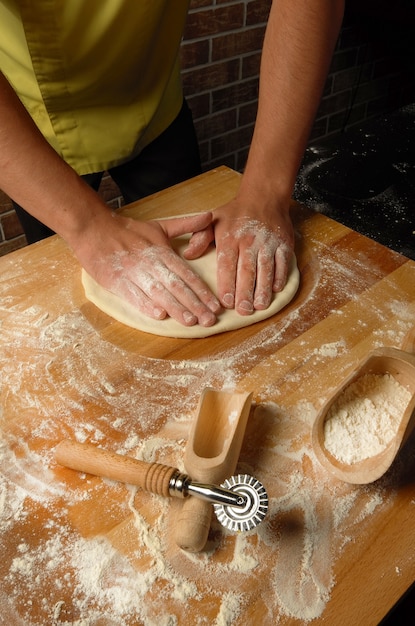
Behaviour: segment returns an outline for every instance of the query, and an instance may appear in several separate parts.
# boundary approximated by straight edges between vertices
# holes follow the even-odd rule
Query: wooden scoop
[[[234,393],[206,388],[201,395],[196,418],[192,425],[184,456],[185,470],[198,482],[219,484],[234,474],[241,448],[252,401],[252,393]],[[200,552],[206,544],[211,522],[212,504],[192,497],[183,502],[174,525],[174,540],[180,548],[192,552]]]
[[[321,464],[338,479],[353,484],[367,484],[380,478],[389,468],[415,426],[415,327],[408,332],[404,339],[401,350],[387,347],[377,349],[370,353],[366,358],[337,389],[330,401],[325,404],[319,412],[313,425],[312,432],[312,444],[316,455]],[[324,424],[328,413],[332,405],[346,388],[360,377],[366,374],[377,374],[381,375],[389,373],[402,385],[408,389],[412,396],[406,408],[403,412],[395,435],[385,449],[373,456],[350,464],[342,462],[333,456],[325,447]]]

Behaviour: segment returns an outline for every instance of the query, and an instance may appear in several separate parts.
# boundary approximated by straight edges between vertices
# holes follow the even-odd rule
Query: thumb
[[[187,247],[183,253],[185,259],[192,260],[198,258],[204,254],[207,250],[209,246],[214,240],[214,232],[212,227],[208,227],[207,229],[194,233],[190,239],[189,243]]]
[[[205,212],[194,215],[184,216],[174,218],[170,218],[163,220],[155,220],[162,229],[167,237],[170,239],[189,233],[201,231],[207,228],[212,222],[213,217],[212,212]]]

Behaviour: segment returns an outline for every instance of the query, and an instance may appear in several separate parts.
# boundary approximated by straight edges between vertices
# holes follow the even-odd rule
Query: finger
[[[240,249],[237,271],[235,299],[235,310],[241,315],[251,315],[254,310],[254,304],[253,302],[256,278],[257,260],[257,255],[255,249],[251,248]]]
[[[175,298],[166,288],[163,284],[150,275],[143,272],[141,278],[143,282],[141,287],[130,280],[126,279],[120,282],[115,293],[136,307],[142,313],[153,319],[161,320],[169,316],[185,326],[192,326],[198,323],[198,317],[179,302]],[[203,312],[201,316],[204,326],[212,325],[216,320],[212,313],[209,317],[203,317]]]
[[[278,292],[282,290],[285,286],[287,281],[288,271],[290,261],[292,253],[288,246],[282,245],[277,248],[275,255],[275,272],[273,288],[273,292]]]
[[[219,301],[199,275],[195,273],[187,263],[181,259],[178,255],[171,253],[171,258],[166,262],[170,271],[167,280],[162,276],[160,279],[166,287],[168,291],[175,295],[176,299],[189,310],[197,316],[199,323],[206,325],[210,325],[216,321],[216,314],[222,309]]]
[[[209,246],[214,240],[214,232],[211,225],[203,230],[194,233],[190,239],[187,247],[183,252],[184,257],[189,260],[195,259],[201,257],[207,250]]]
[[[146,249],[141,256],[141,264],[139,268],[135,267],[130,274],[131,278],[157,306],[165,309],[169,315],[181,323],[187,325],[198,323],[204,326],[210,326],[216,322],[216,314],[221,308],[220,303],[205,283],[170,247],[159,247],[155,249]]]
[[[272,255],[262,249],[258,253],[256,283],[254,297],[254,310],[263,310],[267,309],[271,302],[273,290],[275,267],[274,255]]]
[[[118,282],[117,288],[113,290],[115,294],[131,304],[139,311],[145,315],[153,319],[162,320],[167,316],[167,311],[162,307],[155,304],[144,292],[139,286],[127,278],[126,278]]]
[[[217,250],[217,290],[218,298],[225,308],[230,309],[234,308],[235,302],[236,279],[238,258],[238,252],[236,248],[222,246],[221,248]]]
[[[145,282],[143,288],[150,299],[160,307],[166,310],[169,316],[185,326],[192,326],[198,323],[205,327],[212,326],[216,321],[216,316],[196,295],[181,278],[169,269],[165,268],[158,281],[152,277]]]
[[[213,217],[211,212],[206,212],[191,216],[184,216],[162,220],[156,220],[159,225],[169,239],[189,233],[197,232],[206,228],[211,224]]]

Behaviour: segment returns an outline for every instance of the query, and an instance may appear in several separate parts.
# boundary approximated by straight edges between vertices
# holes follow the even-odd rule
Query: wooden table
[[[80,281],[80,267],[63,241],[56,236],[0,259],[1,470],[0,495],[1,578],[0,605],[3,623],[33,625],[244,624],[331,624],[377,624],[415,579],[415,526],[414,437],[400,454],[390,471],[375,484],[357,487],[336,481],[319,464],[310,446],[310,428],[318,409],[363,355],[376,346],[398,346],[413,322],[415,307],[415,263],[329,219],[293,203],[297,255],[302,286],[291,304],[271,319],[240,330],[200,340],[171,339],[149,335],[120,325],[86,301]],[[238,467],[264,482],[270,498],[270,514],[253,535],[226,535],[214,521],[206,552],[194,555],[182,552],[173,544],[172,527],[180,503],[55,466],[52,450],[63,437],[86,441],[141,459],[168,463],[182,469],[186,439],[203,388],[252,390],[255,396]],[[124,209],[130,215],[151,218],[214,208],[234,196],[240,176],[228,168],[219,168]]]

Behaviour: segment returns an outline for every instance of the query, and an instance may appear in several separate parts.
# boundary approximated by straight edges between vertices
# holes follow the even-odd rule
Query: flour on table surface
[[[207,552],[194,555],[171,549],[168,544],[171,501],[110,483],[99,487],[81,479],[64,495],[40,489],[39,501],[47,512],[47,528],[40,529],[39,538],[25,538],[24,531],[30,514],[25,509],[31,496],[11,476],[1,476],[1,486],[5,492],[0,531],[4,537],[13,532],[13,542],[3,560],[9,564],[4,580],[9,601],[31,626],[32,597],[43,592],[37,612],[44,616],[42,626],[50,623],[51,614],[59,613],[56,624],[72,624],[83,618],[88,626],[96,624],[174,624],[175,615],[187,615],[183,607],[191,606],[203,616],[206,596],[213,611],[210,624],[235,624],[245,604],[258,598],[252,592],[252,580],[261,579],[261,597],[267,598],[263,624],[271,624],[278,613],[307,622],[322,614],[334,583],[332,567],[334,557],[348,542],[349,528],[358,491],[340,483],[329,484],[322,479],[322,470],[307,445],[301,442],[308,431],[308,424],[298,421],[294,431],[286,427],[294,417],[273,403],[265,403],[255,408],[250,426],[249,439],[241,458],[241,470],[253,472],[256,457],[262,459],[255,470],[267,487],[270,503],[269,515],[253,534],[233,536],[213,522]],[[132,551],[128,558],[112,545],[111,536],[80,536],[67,522],[66,514],[84,502],[98,502],[99,489],[118,497],[127,504],[124,519],[130,512],[129,532],[132,539]],[[135,457],[152,459],[156,453],[168,463],[179,465],[184,447],[168,437],[175,431],[171,428],[140,440],[135,452]],[[367,514],[362,509],[362,521],[373,510],[383,506],[382,487],[360,495],[368,504]],[[268,448],[261,444],[261,428],[272,428],[275,433],[275,446]],[[302,470],[304,462],[311,464],[312,472],[305,476]],[[100,515],[95,504],[89,514]],[[279,467],[277,477],[269,468]],[[126,528],[121,528],[119,537],[125,536]],[[24,577],[26,584],[20,588],[18,583]]]
[[[53,307],[16,303],[8,310],[9,301],[1,300],[0,308],[9,312],[1,322],[0,378],[0,539],[2,546],[0,608],[11,624],[28,626],[169,626],[189,622],[194,614],[200,615],[200,623],[241,626],[246,605],[256,603],[264,626],[293,617],[304,624],[322,615],[335,583],[333,568],[337,557],[374,512],[390,505],[395,495],[385,481],[364,489],[330,480],[315,458],[309,444],[309,431],[316,408],[306,399],[287,409],[275,386],[261,389],[260,402],[251,415],[238,467],[259,478],[266,486],[270,500],[269,515],[254,533],[234,537],[213,521],[206,552],[194,555],[175,550],[169,541],[172,501],[111,482],[54,470],[52,451],[63,435],[146,460],[163,462],[182,468],[185,445],[194,411],[205,386],[234,390],[241,379],[264,354],[276,353],[270,367],[287,372],[286,377],[295,387],[295,367],[279,353],[292,332],[307,330],[303,309],[308,306],[309,318],[319,306],[319,284],[326,279],[337,285],[327,311],[341,305],[348,292],[355,290],[352,273],[343,270],[333,251],[332,258],[316,265],[316,280],[300,306],[236,347],[206,358],[175,360],[154,359],[128,352],[102,339],[78,308],[59,315],[59,298],[68,306],[68,292],[63,286]],[[336,342],[325,342],[317,349],[304,342],[302,355],[310,365],[333,362],[348,350],[341,336]],[[127,375],[118,379],[119,363],[128,364]],[[402,316],[401,334],[411,322]],[[382,311],[373,312],[381,324]]]

